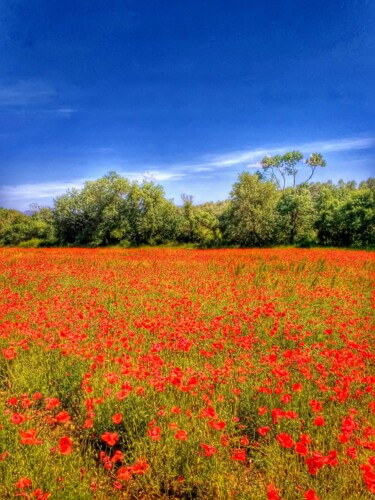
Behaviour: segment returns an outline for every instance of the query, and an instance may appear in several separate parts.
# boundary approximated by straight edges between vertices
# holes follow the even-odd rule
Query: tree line
[[[115,172],[110,172],[98,180],[86,182],[82,189],[72,189],[55,199],[53,208],[32,206],[32,216],[15,210],[0,208],[0,245],[23,246],[129,246],[172,244],[192,244],[204,248],[231,246],[250,247],[262,247],[279,245],[352,247],[357,248],[375,247],[375,178],[370,178],[360,183],[339,181],[336,185],[330,181],[322,183],[311,181],[316,169],[325,167],[325,161],[320,154],[314,153],[301,165],[304,156],[297,150],[282,155],[266,156],[260,164],[261,169],[255,173],[242,172],[234,184],[228,200],[195,205],[191,195],[183,194],[180,206],[165,198],[163,187],[151,181],[131,182]]]

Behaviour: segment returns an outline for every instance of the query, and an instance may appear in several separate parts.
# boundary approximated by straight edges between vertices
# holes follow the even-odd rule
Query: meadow
[[[0,248],[0,498],[55,499],[279,499],[374,499],[375,487],[375,252],[310,249],[219,250],[153,249],[34,249]]]

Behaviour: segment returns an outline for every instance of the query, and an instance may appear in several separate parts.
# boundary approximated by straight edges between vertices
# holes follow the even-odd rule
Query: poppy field
[[[7,249],[0,249],[0,498],[53,499],[127,498],[132,499],[363,499],[375,498],[375,252],[310,249],[235,250],[145,249]]]

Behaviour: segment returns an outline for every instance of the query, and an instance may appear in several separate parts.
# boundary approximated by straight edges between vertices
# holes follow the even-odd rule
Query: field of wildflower
[[[375,252],[312,249],[234,250],[140,249],[13,249],[0,249],[0,499],[19,497],[30,499],[274,499],[371,499],[375,490]]]

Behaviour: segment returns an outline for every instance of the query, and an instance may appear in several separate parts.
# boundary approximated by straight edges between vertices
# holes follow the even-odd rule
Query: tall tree
[[[129,182],[114,172],[110,172],[98,180],[86,182],[82,190],[74,189],[55,199],[54,220],[57,236],[62,243],[82,244],[96,246],[117,243],[127,228],[122,216],[122,208],[130,189]]]
[[[301,185],[294,189],[289,187],[282,191],[280,199],[277,205],[278,221],[278,238],[281,243],[304,245],[310,245],[316,242],[316,233],[314,228],[315,214],[313,200],[310,191],[306,185]]]
[[[193,196],[185,193],[181,195],[182,204],[182,223],[181,228],[180,239],[184,242],[194,243],[197,239],[197,222],[194,213]]]
[[[131,186],[125,205],[125,214],[129,225],[128,238],[131,243],[135,245],[161,243],[167,240],[173,239],[175,236],[177,220],[177,211],[172,202],[165,199],[163,187],[150,181],[144,181],[140,184],[134,182]]]
[[[339,225],[344,238],[343,244],[346,246],[354,246],[358,247],[375,245],[375,192],[366,187],[359,189],[349,190],[348,195],[344,203],[342,203],[339,214]]]
[[[263,176],[272,180],[281,189],[282,193],[277,209],[279,217],[279,236],[283,242],[286,242],[292,245],[296,243],[303,244],[310,244],[314,242],[316,238],[314,231],[314,213],[313,202],[310,191],[304,188],[311,179],[318,167],[325,167],[327,164],[320,153],[312,153],[308,159],[304,162],[310,170],[309,175],[301,183],[297,184],[297,177],[301,170],[300,163],[303,159],[303,154],[299,151],[290,151],[281,156],[277,155],[273,157],[268,156],[264,157],[261,163],[263,170]]]
[[[276,208],[279,196],[276,186],[273,182],[263,180],[256,174],[252,175],[248,172],[244,172],[239,175],[238,181],[233,186],[230,196],[230,203],[225,218],[226,221],[224,233],[226,240],[230,243],[238,244],[242,246],[264,246],[272,244],[274,242],[276,230]]]
[[[281,190],[285,190],[288,185],[288,180],[290,179],[291,186],[294,190],[297,185],[297,176],[301,169],[299,165],[303,157],[302,153],[299,151],[293,151],[283,154],[285,155],[265,156],[260,163],[263,170],[262,175],[276,183]],[[301,183],[308,182],[313,176],[318,167],[325,167],[327,164],[320,153],[312,153],[310,157],[305,160],[305,164],[310,168],[310,174]]]

